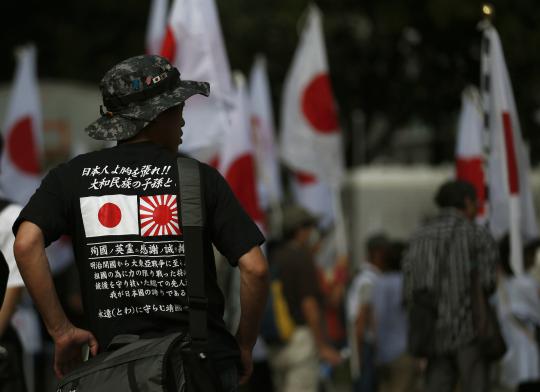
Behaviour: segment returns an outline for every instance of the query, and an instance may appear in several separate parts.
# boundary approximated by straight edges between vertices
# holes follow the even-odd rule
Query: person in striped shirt
[[[439,214],[425,223],[413,236],[403,262],[404,282],[404,296],[406,303],[410,304],[416,291],[424,290],[436,299],[437,314],[433,338],[430,344],[426,378],[427,390],[440,392],[453,391],[456,383],[460,379],[462,392],[487,390],[489,364],[475,342],[476,332],[474,327],[471,300],[471,271],[476,268],[482,285],[487,296],[495,290],[496,265],[498,260],[497,244],[487,230],[474,222],[477,210],[477,200],[474,187],[466,181],[448,181],[440,187],[435,197],[435,201],[440,210]]]

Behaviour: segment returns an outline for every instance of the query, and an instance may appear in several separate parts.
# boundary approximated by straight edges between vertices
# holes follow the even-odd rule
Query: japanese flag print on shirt
[[[86,237],[94,237],[110,235],[126,235],[139,234],[138,213],[138,209],[137,196],[119,195],[108,195],[106,196],[93,196],[80,198],[80,205]]]
[[[139,211],[140,215],[141,235],[144,237],[162,235],[177,235],[181,234],[181,230],[179,226],[176,195],[158,195],[156,196],[142,196],[140,199]]]

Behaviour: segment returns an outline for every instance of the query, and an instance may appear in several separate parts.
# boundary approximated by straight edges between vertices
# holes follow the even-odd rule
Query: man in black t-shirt
[[[62,377],[79,359],[81,345],[87,343],[93,355],[105,348],[116,334],[149,336],[187,329],[187,283],[186,262],[204,262],[205,289],[208,302],[208,353],[219,371],[227,373],[223,378],[231,379],[231,363],[241,359],[240,383],[245,382],[251,373],[251,355],[267,293],[267,264],[260,250],[264,237],[238,203],[224,179],[215,169],[201,163],[201,184],[205,208],[204,217],[203,260],[196,260],[185,251],[178,197],[178,173],[176,157],[182,134],[184,100],[195,94],[209,95],[208,83],[181,81],[178,71],[160,56],[138,56],[123,61],[107,72],[100,84],[105,107],[100,118],[86,129],[94,139],[119,141],[116,147],[81,155],[51,170],[22,212],[13,227],[16,236],[15,253],[22,275],[55,343],[55,372]],[[89,331],[76,328],[68,321],[58,301],[43,249],[63,234],[72,235]],[[241,296],[242,315],[235,338],[228,333],[223,322],[224,298],[217,284],[212,244],[235,266],[239,266],[242,279]],[[235,390],[236,385],[228,385],[225,390]]]

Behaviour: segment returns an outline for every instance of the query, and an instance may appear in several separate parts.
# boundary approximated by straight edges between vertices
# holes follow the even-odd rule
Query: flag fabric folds
[[[239,201],[243,207],[250,216],[259,226],[264,225],[264,221],[258,199],[256,183],[256,171],[254,155],[254,150],[251,138],[250,116],[249,101],[245,79],[241,75],[237,75],[236,91],[234,97],[234,110],[231,114],[231,127],[227,130],[220,153],[219,170],[225,178]]]
[[[458,123],[456,153],[456,177],[461,180],[467,181],[475,186],[479,206],[478,219],[481,223],[485,218],[486,214],[486,181],[484,169],[484,153],[482,104],[480,94],[476,87],[469,86],[462,92],[462,105]]]
[[[333,191],[330,185],[320,180],[312,173],[296,171],[290,174],[290,180],[291,190],[294,201],[306,209],[319,218],[319,223],[320,227],[327,229],[333,224],[335,219],[333,199]]]
[[[258,188],[259,200],[262,208],[266,210],[273,206],[278,206],[282,199],[282,190],[279,163],[275,143],[275,131],[270,89],[267,72],[266,61],[260,54],[256,59],[251,71],[250,78],[250,101],[251,115],[252,137],[255,152],[258,183]]]
[[[168,0],[151,0],[145,43],[146,54],[160,54],[161,49],[165,35],[167,23]]]
[[[232,103],[233,89],[230,69],[216,7],[214,0],[175,0],[171,10],[165,39],[162,47],[161,54],[169,59],[179,70],[183,79],[203,81],[209,82],[211,87],[211,97],[195,96],[190,99],[184,110],[184,117],[186,122],[181,150],[207,161],[215,158],[216,149],[219,145],[229,126],[229,110]],[[207,156],[200,156],[202,150]]]
[[[538,236],[538,230],[529,180],[529,166],[528,159],[522,136],[511,84],[499,36],[494,27],[489,23],[484,26],[482,48],[482,89],[485,113],[484,124],[490,135],[490,151],[488,161],[489,206],[489,225],[492,233],[497,239],[509,232],[511,248],[511,263],[515,273],[519,274],[523,271],[522,254],[522,245],[524,241]]]
[[[336,106],[331,87],[323,35],[321,13],[315,6],[311,6],[307,13],[305,27],[301,35],[299,45],[295,53],[292,65],[285,80],[282,104],[282,114],[280,148],[282,157],[285,164],[294,170],[312,173],[322,180],[330,183],[340,181],[343,173],[342,140],[339,126]]]
[[[0,181],[2,191],[7,198],[22,205],[25,204],[38,186],[41,178],[43,149],[42,118],[39,89],[37,78],[36,59],[36,50],[34,46],[27,46],[17,51],[17,66],[12,90],[9,101],[2,131],[4,142],[4,150],[2,155]]]

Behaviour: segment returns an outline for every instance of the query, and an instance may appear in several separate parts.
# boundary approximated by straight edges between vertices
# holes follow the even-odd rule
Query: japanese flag
[[[229,184],[240,203],[252,219],[261,226],[264,219],[259,203],[256,185],[256,178],[254,154],[254,150],[250,134],[250,121],[249,102],[247,94],[247,88],[245,80],[241,74],[236,75],[237,88],[234,95],[235,103],[235,109],[231,117],[232,121],[232,125],[228,131],[220,153],[219,169]]]
[[[100,196],[84,197],[80,198],[80,205],[86,237],[92,237],[112,235],[139,235],[138,203],[137,196],[117,195],[108,195],[106,196]]]
[[[281,155],[286,165],[293,170],[312,173],[322,180],[331,183],[339,183],[343,173],[342,139],[338,119],[337,110],[331,87],[322,27],[322,16],[317,7],[311,6],[307,14],[305,27],[284,84],[283,92],[280,146]]]
[[[494,238],[500,238],[509,231],[511,248],[511,264],[514,272],[518,275],[523,272],[523,242],[538,237],[539,232],[530,181],[530,163],[521,134],[521,129],[511,83],[499,36],[493,25],[487,24],[483,30],[482,71],[484,102],[486,113],[485,124],[490,136],[490,152],[488,157],[489,213],[489,226]]]
[[[38,186],[41,177],[42,139],[42,117],[36,66],[36,50],[34,46],[28,46],[20,49],[17,53],[17,67],[5,119],[2,127],[5,146],[5,150],[2,156],[0,182],[2,190],[6,197],[21,204],[25,204]]]

